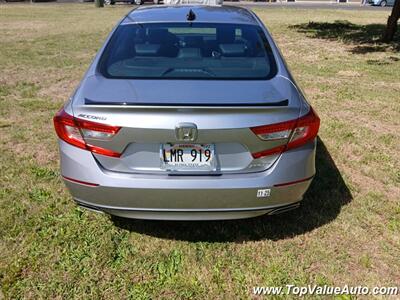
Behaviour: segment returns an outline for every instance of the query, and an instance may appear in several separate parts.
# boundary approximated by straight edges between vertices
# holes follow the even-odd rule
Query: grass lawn
[[[317,163],[317,175],[299,210],[276,216],[237,221],[193,223],[174,222],[125,221],[81,210],[74,205],[59,176],[57,145],[51,118],[73,91],[94,55],[113,26],[132,7],[125,5],[95,9],[93,4],[36,5],[18,4],[0,4],[0,134],[1,138],[0,173],[0,298],[84,298],[201,298],[224,299],[252,297],[251,288],[257,285],[268,286],[320,284],[337,285],[400,286],[400,67],[399,34],[394,43],[388,45],[377,42],[389,12],[375,11],[264,9],[254,10],[268,26],[280,47],[293,73],[321,118]]]

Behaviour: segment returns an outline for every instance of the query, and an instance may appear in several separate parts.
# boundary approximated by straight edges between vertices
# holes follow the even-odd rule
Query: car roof
[[[245,8],[232,6],[188,5],[177,5],[171,6],[164,5],[160,6],[147,6],[138,8],[131,11],[121,23],[122,24],[133,23],[170,22],[187,22],[187,13],[191,10],[195,13],[196,18],[193,22],[224,23],[249,24],[258,25],[257,20],[251,12]]]

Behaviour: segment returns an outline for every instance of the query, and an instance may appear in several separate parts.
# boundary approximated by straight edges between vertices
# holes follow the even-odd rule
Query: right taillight
[[[291,138],[287,146],[287,150],[295,148],[305,144],[310,141],[317,137],[318,132],[320,124],[320,119],[313,109],[310,106],[310,110],[308,114],[298,119],[297,123]]]
[[[310,111],[305,115],[296,120],[292,120],[284,122],[269,125],[254,127],[250,129],[261,139],[265,141],[276,141],[281,140],[286,143],[280,146],[254,153],[252,153],[253,158],[259,158],[274,154],[279,154],[287,150],[301,146],[314,139],[318,133],[320,123],[320,119],[313,109],[310,106]]]
[[[88,144],[85,142],[84,138],[87,138],[101,140],[110,140],[120,129],[120,127],[112,126],[93,122],[75,118],[64,111],[62,108],[55,116],[53,119],[55,130],[60,139],[74,146],[99,154],[114,157],[120,157],[121,153],[115,152],[111,150]]]

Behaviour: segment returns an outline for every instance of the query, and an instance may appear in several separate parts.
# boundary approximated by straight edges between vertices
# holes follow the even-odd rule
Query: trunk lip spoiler
[[[99,101],[91,100],[85,97],[85,105],[102,106],[111,106],[130,107],[134,106],[147,107],[204,107],[222,107],[226,108],[231,107],[285,107],[289,106],[289,100],[287,99],[279,101],[274,102],[254,103],[172,103],[166,103],[158,102],[160,103],[130,102],[121,102],[103,101]]]

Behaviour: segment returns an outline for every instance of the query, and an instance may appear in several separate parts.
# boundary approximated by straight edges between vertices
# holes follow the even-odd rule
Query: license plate
[[[161,167],[166,170],[173,171],[211,171],[215,170],[215,155],[214,144],[162,144],[160,149],[161,163]]]

